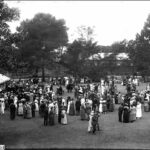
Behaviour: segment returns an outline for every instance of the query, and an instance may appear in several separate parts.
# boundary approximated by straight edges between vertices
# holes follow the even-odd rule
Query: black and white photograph
[[[37,0],[33,1],[17,0],[0,0],[0,150],[9,149],[150,149],[150,1],[65,1]]]

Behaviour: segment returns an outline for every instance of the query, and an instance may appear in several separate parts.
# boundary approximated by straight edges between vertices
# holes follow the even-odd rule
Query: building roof
[[[99,60],[109,56],[113,53],[107,53],[101,52],[103,53],[94,54],[94,55],[89,57],[89,60],[92,60],[94,57],[95,60]],[[116,55],[118,61],[119,60],[129,60],[129,57],[127,53],[118,53],[118,55]]]

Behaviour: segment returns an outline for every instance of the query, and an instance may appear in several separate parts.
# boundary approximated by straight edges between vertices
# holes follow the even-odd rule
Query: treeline
[[[68,35],[67,33],[68,27],[67,27],[64,19],[57,19],[50,14],[39,13],[35,15],[32,19],[28,19],[21,22],[16,32],[12,34],[9,28],[8,22],[14,21],[19,19],[19,10],[16,8],[9,8],[3,0],[0,3],[0,43],[0,66],[1,72],[22,73],[22,74],[27,72],[32,75],[38,74],[41,70],[43,80],[44,82],[45,74],[45,70],[51,70],[55,68],[58,76],[60,75],[63,67],[67,70],[66,73],[70,74],[76,77],[81,77],[86,76],[92,79],[98,80],[108,74],[115,74],[118,68],[130,68],[130,73],[137,73],[137,72],[143,76],[150,74],[150,58],[149,60],[150,52],[150,14],[148,17],[140,34],[137,34],[135,40],[128,41],[126,40],[116,42],[109,46],[105,46],[99,45],[94,39],[94,29],[90,27],[82,26],[78,27],[78,38],[71,43],[68,42]],[[118,60],[116,56],[120,53],[125,53],[128,55],[128,59],[122,59]],[[105,57],[104,58],[100,55],[96,55],[99,53],[104,53]]]

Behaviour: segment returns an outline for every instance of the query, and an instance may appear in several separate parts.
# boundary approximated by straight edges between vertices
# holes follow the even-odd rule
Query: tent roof
[[[0,84],[1,84],[10,80],[10,78],[2,74],[0,74]]]

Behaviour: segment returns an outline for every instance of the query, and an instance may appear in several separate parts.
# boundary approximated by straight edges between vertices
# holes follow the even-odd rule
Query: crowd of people
[[[52,126],[57,123],[65,125],[68,124],[68,116],[78,116],[83,121],[88,121],[88,132],[94,134],[100,130],[99,118],[102,114],[106,114],[115,110],[115,104],[120,104],[118,111],[119,122],[123,122],[125,123],[132,122],[142,117],[142,111],[141,106],[144,98],[144,110],[150,111],[150,107],[148,107],[150,104],[150,90],[146,90],[145,94],[141,93],[137,93],[136,86],[131,80],[128,80],[127,85],[127,94],[122,96],[122,93],[118,92],[117,87],[114,82],[113,78],[107,80],[102,80],[98,83],[76,84],[73,79],[68,78],[65,80],[52,80],[46,83],[38,82],[33,79],[29,80],[12,81],[7,84],[5,88],[0,94],[0,113],[4,115],[5,110],[9,110],[10,114],[10,119],[14,120],[16,116],[21,116],[25,119],[29,119],[34,118],[39,116],[43,118],[43,122],[44,126]],[[66,96],[66,92],[69,93],[74,93],[73,96]]]
[[[122,101],[118,110],[118,118],[119,122],[122,122],[127,123],[136,121],[138,119],[142,118],[142,105],[144,98],[144,94],[143,96],[142,92],[138,91],[135,87],[139,85],[136,79],[129,77],[131,78],[127,78],[126,83],[126,87],[127,93],[124,95],[122,95]]]

